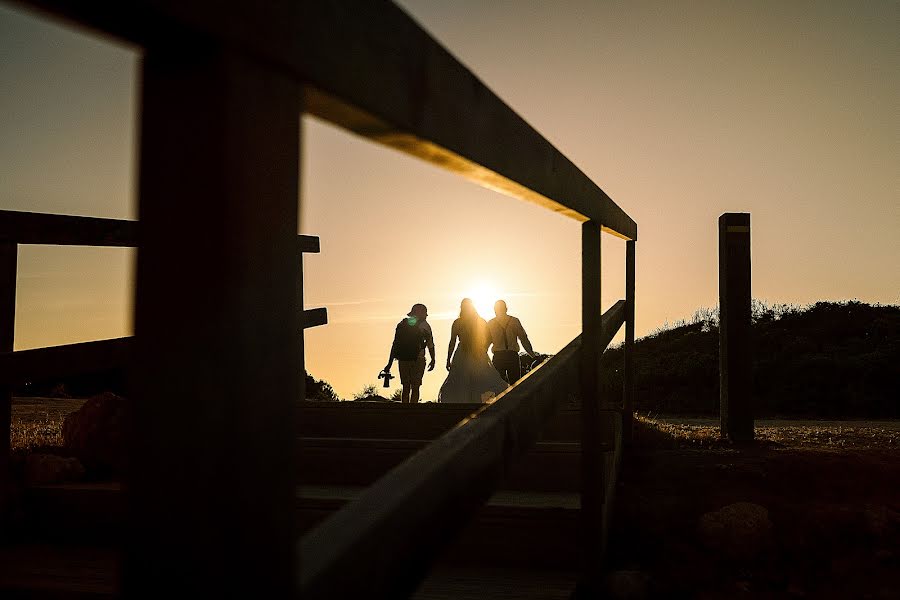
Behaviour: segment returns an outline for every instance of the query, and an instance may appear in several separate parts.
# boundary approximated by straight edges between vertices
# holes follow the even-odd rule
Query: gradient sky
[[[900,5],[896,2],[590,2],[404,0],[399,4],[595,181],[638,222],[637,331],[640,335],[717,302],[717,216],[725,211],[750,211],[753,225],[753,296],[773,302],[808,303],[822,298],[900,304]],[[374,379],[387,357],[394,323],[418,300],[430,306],[440,368],[424,378],[423,399],[433,399],[442,380],[450,323],[463,296],[478,290],[507,298],[511,313],[520,317],[538,351],[555,352],[579,332],[579,224],[539,208],[492,192],[407,156],[376,146],[313,119],[305,119],[302,230],[322,237],[323,253],[305,258],[307,306],[328,306],[330,324],[307,332],[307,368],[347,398]],[[139,50],[39,19],[0,3],[0,208],[123,218],[135,218],[135,153]],[[112,249],[26,247],[20,251],[15,345],[18,349],[117,336],[130,333],[133,251]],[[604,235],[604,304],[623,295],[623,242]]]

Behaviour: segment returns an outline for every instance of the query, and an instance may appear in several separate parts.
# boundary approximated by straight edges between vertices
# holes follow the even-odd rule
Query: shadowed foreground
[[[611,542],[614,573],[611,580],[621,597],[637,590],[641,597],[730,598],[890,598],[897,591],[900,562],[900,454],[896,422],[868,428],[850,423],[759,428],[759,442],[742,448],[718,440],[717,427],[695,425],[687,426],[641,420],[637,421],[635,450],[628,455],[617,491],[616,510]]]

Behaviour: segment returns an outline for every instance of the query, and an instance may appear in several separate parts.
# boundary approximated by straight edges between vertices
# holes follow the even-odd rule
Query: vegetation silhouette
[[[789,416],[895,418],[900,416],[896,395],[900,379],[900,306],[871,305],[857,301],[841,302],[819,302],[806,307],[783,305],[770,306],[755,300],[752,313],[753,393],[756,416]],[[719,339],[717,310],[701,309],[688,321],[662,328],[635,342],[634,352],[635,411],[669,414],[717,415],[719,395]],[[603,391],[608,397],[622,394],[622,345],[608,350],[602,359],[607,367],[601,371]]]

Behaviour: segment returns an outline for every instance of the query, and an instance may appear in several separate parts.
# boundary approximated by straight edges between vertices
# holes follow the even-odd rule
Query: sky
[[[636,332],[640,336],[717,303],[717,216],[727,211],[752,213],[753,296],[770,302],[802,304],[828,299],[900,304],[900,35],[900,4],[894,1],[846,2],[648,2],[403,0],[398,4],[589,176],[638,223]],[[425,376],[422,399],[434,399],[444,377],[450,324],[464,295],[473,295],[487,318],[493,298],[505,298],[539,352],[557,352],[580,331],[580,226],[575,221],[478,186],[416,159],[376,145],[312,118],[303,119],[301,230],[321,237],[322,253],[304,258],[306,306],[327,306],[330,324],[306,332],[307,370],[326,380],[346,399],[371,382],[387,360],[394,326],[415,301],[428,305],[438,351],[438,368]],[[0,209],[135,219],[140,49],[41,19],[0,1]],[[20,249],[15,347],[20,349],[130,335],[134,250],[31,246]],[[603,306],[624,296],[624,242],[607,234],[603,239]]]

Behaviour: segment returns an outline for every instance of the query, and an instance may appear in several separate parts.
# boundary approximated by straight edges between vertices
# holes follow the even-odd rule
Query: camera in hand
[[[377,377],[384,380],[383,385],[384,388],[388,388],[390,385],[390,380],[394,377],[391,373],[386,371],[382,371]]]

